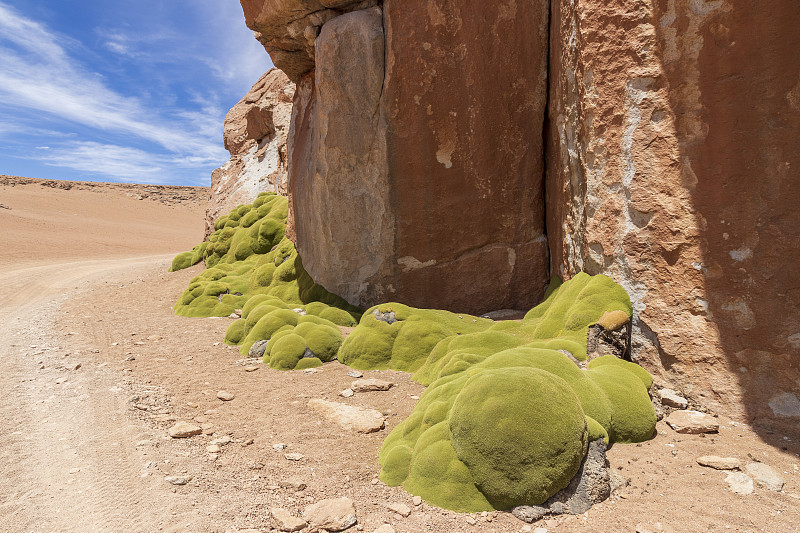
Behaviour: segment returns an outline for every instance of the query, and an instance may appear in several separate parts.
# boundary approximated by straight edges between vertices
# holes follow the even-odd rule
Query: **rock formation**
[[[568,277],[581,270],[608,275],[627,288],[635,306],[633,351],[648,368],[679,384],[683,392],[707,406],[737,416],[773,416],[767,401],[780,393],[799,394],[797,358],[800,353],[800,209],[799,153],[796,148],[800,134],[800,57],[793,52],[800,43],[800,5],[778,1],[754,2],[667,0],[640,2],[632,0],[553,2],[550,47],[551,76],[547,154],[547,226],[553,272]]]
[[[362,307],[386,300],[400,300],[414,306],[437,307],[477,313],[503,308],[529,308],[541,298],[547,279],[547,253],[544,229],[543,166],[543,125],[546,94],[547,2],[524,6],[488,4],[474,0],[457,4],[437,1],[416,4],[387,0],[378,8],[369,3],[305,2],[299,12],[295,3],[242,1],[248,25],[257,32],[277,65],[298,82],[289,141],[289,191],[292,204],[289,234],[295,239],[306,269],[319,284]]]
[[[287,162],[286,143],[291,115],[294,85],[282,71],[273,68],[263,75],[245,96],[226,115],[223,135],[225,148],[230,152],[232,159],[212,173],[211,193],[206,214],[206,238],[212,233],[214,221],[238,205],[250,203],[262,192],[271,191],[286,195]]]
[[[386,300],[475,313],[536,303],[550,272],[568,278],[580,271],[607,274],[627,289],[634,304],[632,357],[695,401],[735,416],[797,421],[800,402],[800,273],[800,192],[798,139],[800,132],[800,31],[800,4],[776,0],[556,0],[524,3],[432,0],[425,2],[322,0],[242,0],[246,21],[288,77],[298,83],[288,147],[293,236],[309,271],[320,284],[360,306]]]

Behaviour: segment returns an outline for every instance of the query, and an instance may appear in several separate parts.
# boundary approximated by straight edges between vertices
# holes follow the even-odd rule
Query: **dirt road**
[[[0,386],[0,419],[3,425],[0,441],[0,462],[5,466],[0,482],[0,531],[176,531],[195,530],[198,518],[189,506],[168,502],[169,485],[149,475],[154,458],[143,441],[157,438],[152,429],[131,418],[126,411],[129,389],[115,372],[70,351],[59,340],[56,331],[56,317],[62,302],[84,287],[135,274],[144,265],[150,266],[161,258],[146,257],[126,260],[89,261],[29,268],[0,274],[0,328],[2,332]],[[100,326],[95,344],[106,345],[102,330]]]

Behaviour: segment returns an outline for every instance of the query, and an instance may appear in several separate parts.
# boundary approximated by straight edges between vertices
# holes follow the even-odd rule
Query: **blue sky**
[[[106,0],[0,0],[0,174],[56,179],[192,185],[209,185],[211,171],[229,159],[221,141],[225,113],[247,92],[252,84],[272,65],[267,54],[246,26],[238,0],[139,0],[135,2],[113,2]]]

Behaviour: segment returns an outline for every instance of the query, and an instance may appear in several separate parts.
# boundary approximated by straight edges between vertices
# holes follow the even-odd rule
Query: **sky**
[[[99,0],[0,0],[0,174],[53,179],[209,186],[211,171],[225,163],[229,155],[223,146],[222,133],[225,114],[272,65],[266,53],[246,25],[238,0],[139,0],[131,3]]]

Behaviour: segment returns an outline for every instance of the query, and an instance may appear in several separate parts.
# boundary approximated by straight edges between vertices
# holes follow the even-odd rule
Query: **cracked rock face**
[[[505,6],[473,0],[455,3],[440,0],[412,3],[388,0],[381,6],[344,13],[324,22],[314,40],[312,65],[299,78],[289,142],[291,216],[288,233],[296,242],[307,271],[325,288],[362,307],[393,299],[420,307],[434,307],[476,313],[505,308],[529,308],[540,300],[547,280],[547,253],[544,229],[542,138],[546,90],[547,2]],[[499,95],[519,101],[511,107]]]

